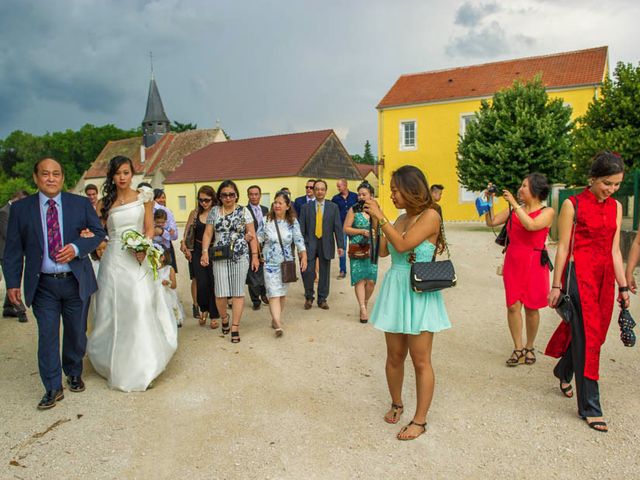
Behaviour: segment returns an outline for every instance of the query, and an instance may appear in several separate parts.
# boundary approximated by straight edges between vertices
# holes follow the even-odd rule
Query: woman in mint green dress
[[[368,182],[364,182],[358,186],[358,197],[359,203],[350,208],[345,219],[344,230],[349,237],[349,244],[368,244],[371,249],[372,240],[369,233],[376,230],[370,227],[370,215],[362,210],[362,204],[373,197],[374,193],[374,189]],[[360,259],[350,257],[351,284],[354,288],[360,311],[360,323],[368,323],[368,313],[367,308],[368,302],[374,290],[377,277],[377,265],[372,263],[369,257]]]
[[[384,331],[387,348],[386,374],[391,400],[391,407],[384,416],[386,423],[397,424],[403,412],[402,392],[405,360],[409,353],[414,366],[416,381],[417,400],[415,413],[411,421],[397,433],[398,440],[412,440],[423,434],[426,428],[426,417],[432,400],[434,388],[434,374],[431,362],[431,353],[434,334],[451,326],[440,292],[415,293],[410,287],[410,254],[417,262],[431,261],[435,252],[440,253],[444,250],[444,239],[440,234],[440,216],[433,208],[434,203],[431,197],[427,181],[423,173],[415,166],[404,166],[393,172],[390,184],[392,201],[395,207],[407,210],[394,224],[390,224],[377,202],[372,198],[365,203],[365,210],[379,223],[383,236],[380,242],[379,256],[392,255],[392,264],[382,282],[371,317],[371,323],[377,328]]]

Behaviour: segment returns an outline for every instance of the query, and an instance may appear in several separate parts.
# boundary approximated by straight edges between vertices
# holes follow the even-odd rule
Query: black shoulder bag
[[[411,252],[409,262],[411,263],[410,280],[412,289],[417,293],[438,291],[447,288],[454,287],[457,282],[457,278],[444,232],[444,226],[441,219],[440,228],[440,234],[444,241],[448,259],[441,261],[435,261],[436,255],[435,251],[431,262],[415,262],[415,252]],[[413,262],[410,258],[413,257]]]
[[[570,323],[575,317],[577,313],[573,302],[570,295],[571,276],[575,276],[575,267],[573,257],[575,234],[577,227],[578,200],[574,196],[575,200],[575,208],[570,246],[570,253],[568,257],[569,260],[566,266],[566,277],[564,287],[562,294],[555,306],[555,310],[565,323]]]
[[[282,241],[277,219],[274,219],[274,222],[279,242],[282,252],[283,257],[283,261],[280,265],[282,281],[284,283],[292,283],[297,281],[296,266],[295,260],[286,260],[286,256]]]
[[[507,220],[498,235],[496,236],[495,243],[501,246],[506,248],[509,242],[508,233],[508,225],[512,222],[513,209],[509,206],[509,215]]]

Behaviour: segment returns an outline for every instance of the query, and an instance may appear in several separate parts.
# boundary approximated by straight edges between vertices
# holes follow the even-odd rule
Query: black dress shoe
[[[15,309],[10,309],[6,308],[8,309],[3,309],[3,317],[7,318],[12,317],[14,318],[19,316]]]
[[[17,313],[18,321],[18,322],[23,323],[29,322],[25,311],[21,311]]]
[[[55,406],[57,401],[61,401],[64,397],[63,389],[47,391],[36,408],[43,410],[49,409]]]
[[[85,389],[85,385],[81,377],[82,376],[69,376],[68,375],[67,380],[69,386],[69,390],[72,392],[77,392],[75,393],[83,392]]]

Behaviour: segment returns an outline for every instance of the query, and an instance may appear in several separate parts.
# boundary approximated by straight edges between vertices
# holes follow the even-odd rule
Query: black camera
[[[497,194],[499,193],[499,189],[494,185],[492,183],[487,189],[487,193],[496,195]]]
[[[355,204],[352,206],[354,213],[363,212],[364,208],[365,202],[364,200],[360,200]]]

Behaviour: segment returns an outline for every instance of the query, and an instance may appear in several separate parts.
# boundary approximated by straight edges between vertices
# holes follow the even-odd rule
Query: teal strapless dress
[[[410,270],[411,266],[408,260],[409,252],[403,254],[399,253],[388,243],[392,261],[391,267],[386,273],[383,280],[369,321],[378,329],[386,332],[418,335],[422,332],[426,331],[434,333],[452,327],[440,291],[419,293],[412,291],[410,283]],[[428,241],[424,241],[415,248],[416,262],[427,262],[431,261],[436,247]]]

